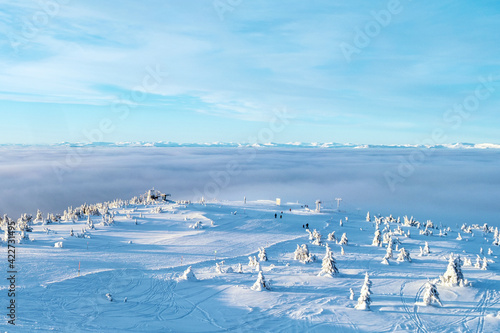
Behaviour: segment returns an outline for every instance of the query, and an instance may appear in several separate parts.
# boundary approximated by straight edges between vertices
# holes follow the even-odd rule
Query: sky
[[[378,1],[298,0],[276,1],[250,0],[136,1],[78,1],[68,0],[0,1],[0,143],[43,144],[47,143],[100,141],[113,142],[131,141],[214,142],[347,142],[371,144],[400,144],[469,142],[474,143],[500,143],[500,60],[499,56],[500,4],[495,0],[472,1],[458,0],[437,2],[401,0]]]

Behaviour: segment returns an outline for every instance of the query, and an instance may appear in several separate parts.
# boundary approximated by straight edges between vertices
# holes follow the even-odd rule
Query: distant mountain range
[[[278,143],[257,143],[253,144],[247,143],[224,143],[220,142],[206,143],[178,143],[165,141],[149,142],[95,142],[75,143],[63,142],[55,144],[38,145],[20,144],[0,144],[0,147],[199,147],[218,147],[222,148],[241,147],[276,148],[311,148],[334,149],[379,149],[402,148],[429,148],[452,149],[500,149],[500,144],[486,143],[475,144],[471,143],[459,143],[447,144],[425,145],[412,144],[396,145],[359,144],[345,143],[304,143],[300,142]]]

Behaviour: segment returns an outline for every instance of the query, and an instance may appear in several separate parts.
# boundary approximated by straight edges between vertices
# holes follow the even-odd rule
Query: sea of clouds
[[[301,202],[313,207],[316,200],[321,199],[326,208],[336,207],[335,197],[342,198],[341,209],[365,215],[368,210],[374,214],[413,215],[420,220],[431,219],[452,226],[463,223],[481,223],[498,224],[500,189],[500,150],[398,149],[343,149],[245,148],[153,147],[96,147],[86,148],[64,147],[0,147],[0,213],[16,218],[22,213],[35,214],[38,208],[44,213],[60,213],[69,206],[108,201],[118,198],[127,199],[153,188],[172,194],[172,199],[199,200],[202,195],[208,200],[243,200],[244,195],[249,200],[282,198],[282,202]]]

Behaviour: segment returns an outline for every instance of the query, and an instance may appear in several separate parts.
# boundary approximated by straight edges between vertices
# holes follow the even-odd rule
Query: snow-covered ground
[[[209,201],[205,203],[160,202],[147,204],[111,204],[109,210],[115,219],[112,225],[102,225],[103,216],[90,216],[96,229],[87,231],[88,237],[77,237],[87,225],[87,215],[75,221],[45,224],[36,221],[28,239],[17,245],[17,319],[15,328],[2,321],[0,328],[11,332],[83,331],[106,332],[345,332],[497,332],[500,328],[500,280],[497,257],[500,247],[493,245],[494,232],[484,232],[483,224],[466,232],[453,224],[445,236],[446,226],[436,222],[431,235],[421,235],[426,221],[420,221],[421,226],[404,226],[403,215],[400,222],[387,218],[382,219],[379,228],[381,235],[392,234],[394,257],[383,264],[387,243],[380,247],[372,245],[376,225],[373,213],[370,222],[366,221],[366,211],[326,209],[319,213],[299,203],[284,203],[280,206],[267,200],[245,202],[241,201]],[[461,287],[436,284],[442,305],[422,305],[424,289],[428,280],[434,281],[446,272],[450,253],[472,260],[472,266],[462,266],[463,275],[471,285]],[[263,246],[269,259],[258,264],[271,290],[256,291],[251,289],[258,277],[257,269],[248,265],[250,256],[256,256]],[[370,311],[355,309],[366,272],[372,282]],[[333,276],[319,276],[327,244],[331,248],[339,273]],[[294,259],[294,250],[304,243],[316,260],[305,264]],[[313,245],[305,228],[306,223],[322,235],[320,245]],[[410,251],[411,261],[398,262],[396,246]],[[347,246],[326,239],[333,230],[338,241],[344,232],[349,240]],[[487,258],[487,270],[474,267],[477,255]],[[197,280],[180,278],[189,266]],[[2,306],[5,310],[7,286],[1,283]],[[429,245],[430,254],[418,256],[426,241]],[[349,299],[351,287],[354,292],[354,300]],[[202,228],[192,228],[200,221]],[[237,273],[239,263],[243,272]],[[61,241],[63,247],[54,247]],[[457,241],[459,231],[462,239]]]

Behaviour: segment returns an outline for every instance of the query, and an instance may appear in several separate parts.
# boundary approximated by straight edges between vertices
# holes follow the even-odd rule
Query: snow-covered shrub
[[[326,245],[326,251],[325,256],[322,261],[322,269],[318,275],[319,276],[325,276],[323,275],[333,276],[337,274],[338,270],[336,266],[336,262],[332,252],[328,245]]]
[[[258,276],[257,281],[253,284],[254,285],[250,288],[255,291],[270,290],[271,288],[269,283],[267,282],[266,281],[262,272],[261,270],[258,274]]]
[[[183,275],[178,278],[178,281],[197,281],[197,279],[195,275],[192,270],[191,266],[190,266],[184,271]]]
[[[460,233],[458,233],[458,235],[456,239],[458,240],[462,240],[462,237]]]
[[[202,229],[203,227],[203,223],[201,221],[197,221],[197,222],[189,226],[189,228],[196,229]]]
[[[108,293],[105,295],[107,299],[111,302],[113,301],[112,295],[109,293]]]
[[[243,264],[239,263],[236,270],[237,273],[243,273],[242,265]]]
[[[63,242],[56,242],[54,245],[55,248],[63,248]]]
[[[349,289],[350,293],[349,299],[352,300],[354,300],[355,296],[354,290],[351,288]]]
[[[220,274],[223,274],[225,271],[223,265],[224,265],[224,261],[219,262],[221,263],[216,263],[216,272]]]
[[[408,250],[407,252],[403,246],[400,250],[400,252],[397,259],[398,262],[402,262],[406,261],[411,262],[410,252],[409,254]]]
[[[328,241],[336,241],[335,232],[336,231],[332,231],[332,232],[328,234]]]
[[[440,300],[436,285],[432,284],[429,280],[426,284],[425,289],[423,296],[423,302],[426,306],[430,305],[435,302],[442,306],[442,304]]]

